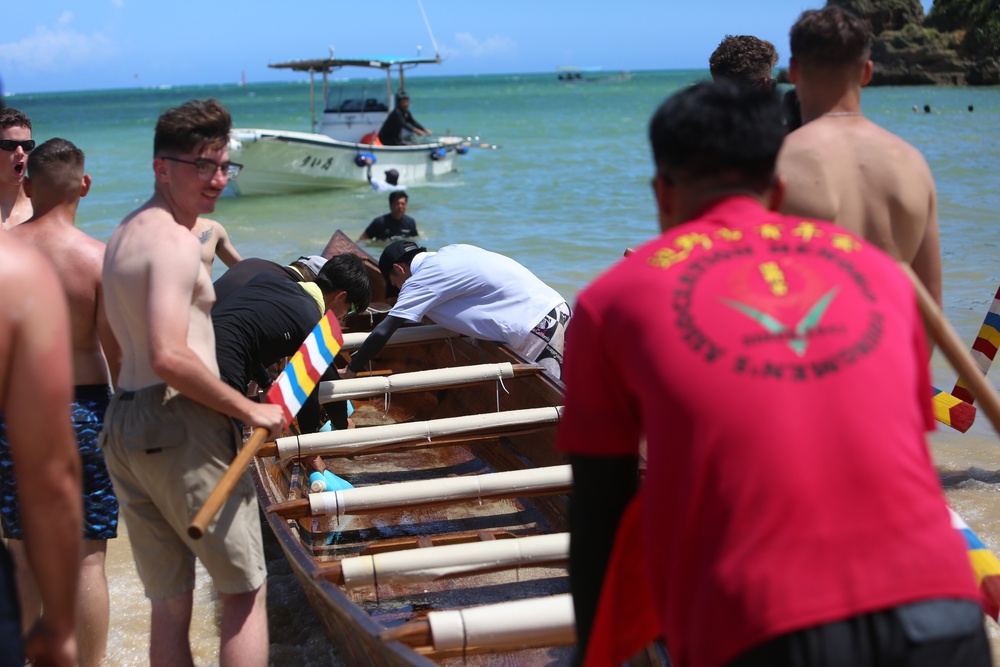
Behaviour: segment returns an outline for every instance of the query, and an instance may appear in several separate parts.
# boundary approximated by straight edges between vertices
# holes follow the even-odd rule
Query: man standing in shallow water
[[[28,242],[52,260],[70,305],[70,326],[75,394],[72,417],[83,467],[84,494],[84,555],[81,567],[77,636],[82,667],[99,666],[105,655],[110,614],[105,564],[107,540],[117,536],[118,504],[98,441],[110,395],[110,380],[117,377],[121,362],[120,351],[104,315],[101,276],[105,245],[73,226],[80,198],[88,193],[92,179],[84,173],[84,154],[65,139],[50,139],[33,150],[28,159],[29,175],[24,181],[25,192],[31,197],[34,216],[10,232]],[[3,530],[16,561],[24,628],[30,627],[41,613],[37,580],[28,565],[12,475],[2,475]],[[0,461],[10,460],[7,448],[0,448]]]
[[[940,247],[935,184],[928,166],[918,149],[864,117],[860,108],[861,88],[871,80],[873,64],[869,57],[874,37],[866,22],[835,4],[824,9],[805,11],[791,29],[789,79],[796,84],[804,124],[785,139],[778,160],[777,171],[788,179],[787,195],[781,209],[784,214],[830,220],[868,240],[898,260],[907,262],[939,304],[942,296]]]
[[[203,562],[222,597],[220,661],[222,665],[266,665],[268,658],[265,571],[257,504],[252,486],[244,476],[201,541],[189,540],[185,529],[230,464],[241,438],[230,417],[267,429],[273,438],[285,427],[282,407],[253,402],[220,380],[210,312],[214,297],[210,276],[201,261],[199,240],[191,231],[199,216],[211,213],[227,182],[240,168],[228,161],[229,113],[216,100],[192,101],[164,113],[158,120],[154,141],[154,195],[121,222],[108,243],[103,272],[108,319],[124,353],[118,389],[108,409],[102,443],[121,506],[139,576],[152,605],[150,660],[153,665],[192,665],[188,634],[192,612],[195,556]]]
[[[23,190],[22,183],[27,167],[27,158],[35,144],[31,137],[31,121],[25,114],[15,109],[0,107],[0,223],[4,229],[10,229],[31,217],[32,209],[30,200]]]

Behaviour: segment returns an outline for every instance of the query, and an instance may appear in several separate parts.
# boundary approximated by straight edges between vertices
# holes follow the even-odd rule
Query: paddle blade
[[[971,564],[982,595],[982,601],[985,613],[997,621],[1000,610],[1000,562],[957,513],[950,508],[952,524],[962,535],[965,540]]]
[[[936,420],[961,432],[966,432],[974,422],[977,411],[975,406],[939,389],[932,387],[932,403],[934,415]]]
[[[339,325],[331,310],[326,313],[290,360],[282,373],[265,396],[266,401],[283,407],[289,422],[294,418],[325,372],[343,345],[343,336]]]

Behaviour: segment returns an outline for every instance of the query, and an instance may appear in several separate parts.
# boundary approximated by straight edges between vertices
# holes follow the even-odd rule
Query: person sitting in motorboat
[[[408,143],[404,140],[403,129],[415,135],[429,135],[433,132],[416,121],[409,110],[409,96],[405,91],[401,91],[397,94],[395,108],[390,112],[378,134],[379,140],[386,146],[396,146]]]

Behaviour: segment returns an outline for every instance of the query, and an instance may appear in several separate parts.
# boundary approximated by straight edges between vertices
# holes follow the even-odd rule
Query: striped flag
[[[980,330],[972,347],[971,353],[983,375],[986,375],[996,355],[1000,340],[1000,287],[997,292],[990,306]],[[952,395],[970,404],[974,403],[974,398],[965,383],[960,378],[952,391]]]
[[[983,610],[996,621],[1000,612],[1000,562],[956,512],[950,508],[952,524],[964,537],[967,547],[971,564],[982,595]]]
[[[282,373],[266,394],[265,401],[282,406],[289,422],[294,418],[325,372],[343,345],[343,338],[339,324],[331,311],[327,311],[288,363]]]

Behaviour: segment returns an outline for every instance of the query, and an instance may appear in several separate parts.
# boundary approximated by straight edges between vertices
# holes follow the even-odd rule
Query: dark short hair
[[[407,199],[408,203],[408,196],[406,192],[402,190],[395,190],[390,193],[388,197],[390,207],[394,205],[398,199]]]
[[[757,85],[762,76],[770,77],[770,73],[778,61],[778,54],[773,44],[768,41],[747,35],[735,36],[727,35],[709,58],[710,69],[713,79],[718,80],[724,78],[742,85]]]
[[[824,66],[840,66],[863,62],[869,58],[874,38],[871,28],[865,20],[838,5],[829,5],[822,10],[808,10],[802,13],[791,29],[790,36],[791,55],[801,64]]]
[[[9,107],[0,107],[0,130],[6,129],[12,127],[22,127],[31,130],[31,122],[27,115],[16,109]]]
[[[154,139],[154,156],[159,156],[163,152],[187,153],[207,149],[215,150],[227,145],[232,124],[231,116],[221,103],[214,99],[193,100],[166,111],[159,117],[156,127]]]
[[[654,113],[649,126],[649,136],[658,173],[670,181],[689,181],[735,171],[756,191],[761,192],[772,184],[777,155],[785,134],[780,103],[776,92],[738,86],[724,79],[718,82],[703,82],[687,88],[667,99]]]
[[[348,253],[342,253],[331,258],[326,262],[316,277],[315,282],[324,294],[342,290],[346,291],[348,300],[360,311],[366,310],[371,302],[371,289],[370,280],[362,260],[354,254]]]
[[[52,138],[37,146],[29,154],[27,162],[28,174],[31,179],[36,182],[48,182],[59,187],[68,186],[75,183],[78,188],[84,169],[85,156],[83,152],[70,141],[60,138]]]

